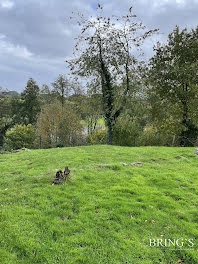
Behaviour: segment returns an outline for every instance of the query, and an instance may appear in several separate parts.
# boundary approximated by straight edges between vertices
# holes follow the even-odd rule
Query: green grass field
[[[191,264],[198,264],[198,157],[194,153],[194,148],[140,147],[136,148],[109,146],[89,146],[82,147],[42,150],[0,155],[0,263],[7,264],[32,264],[36,263],[61,264],[83,263],[88,264],[151,264],[155,263],[172,264],[180,263]],[[51,184],[57,170],[64,169],[64,165],[68,165],[71,171],[71,180],[60,186]],[[150,239],[162,239],[162,243],[167,239],[183,239],[184,243],[183,247],[177,245],[168,247],[149,247]],[[137,161],[143,163],[143,167],[121,166],[121,162],[129,163]],[[186,242],[190,239],[193,241],[193,246]]]

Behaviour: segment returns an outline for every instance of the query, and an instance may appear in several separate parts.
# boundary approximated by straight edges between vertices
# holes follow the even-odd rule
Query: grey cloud
[[[74,38],[79,32],[77,25],[68,19],[71,15],[72,11],[80,11],[89,15],[94,12],[98,2],[94,0],[74,0],[70,1],[64,0],[44,0],[0,0],[0,3],[7,2],[14,3],[6,8],[4,3],[4,8],[0,7],[0,86],[10,89],[16,89],[21,91],[24,88],[28,78],[33,77],[39,84],[46,83],[51,83],[59,73],[67,73],[66,65],[64,62],[65,58],[71,56],[74,43]],[[139,19],[150,28],[159,28],[164,35],[159,35],[158,39],[164,41],[168,33],[173,30],[176,24],[182,28],[187,26],[192,27],[197,26],[198,2],[197,0],[122,0],[106,0],[100,1],[104,6],[104,10],[106,14],[110,14],[114,13],[119,14],[126,12],[129,7],[133,5],[134,11]],[[152,46],[155,42],[154,39],[146,43],[144,49],[147,54],[151,54]]]

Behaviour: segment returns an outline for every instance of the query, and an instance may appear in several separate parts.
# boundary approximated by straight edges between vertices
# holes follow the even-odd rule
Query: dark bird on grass
[[[53,181],[53,185],[56,184],[61,184],[63,182],[64,178],[64,176],[62,170],[60,170],[56,172],[56,177]]]
[[[68,167],[69,166],[66,166],[64,171],[64,175],[66,179],[70,173],[70,171]]]

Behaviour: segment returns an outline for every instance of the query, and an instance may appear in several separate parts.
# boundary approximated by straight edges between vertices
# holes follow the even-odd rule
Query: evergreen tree
[[[32,124],[36,123],[38,113],[40,112],[39,90],[39,86],[36,83],[32,78],[30,78],[27,83],[27,85],[25,89],[21,94],[21,98],[23,101],[21,109],[21,114],[23,121],[24,124]]]

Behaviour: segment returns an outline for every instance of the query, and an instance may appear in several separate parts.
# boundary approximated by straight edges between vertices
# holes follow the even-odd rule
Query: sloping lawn
[[[109,146],[90,146],[82,147],[31,151],[0,155],[0,264],[32,264],[37,263],[46,264],[70,264],[75,263],[84,264],[160,264],[174,264],[178,263],[193,264],[198,263],[198,157],[194,153],[194,148],[145,147],[135,148]],[[63,169],[67,164],[71,171],[71,179],[63,185],[51,185],[57,169]],[[178,242],[175,246],[171,244],[164,247],[165,239]],[[139,167],[129,166],[133,162],[142,162],[143,166]],[[161,239],[161,245],[157,243],[157,239]],[[128,163],[125,167],[119,163]],[[150,238],[152,242],[150,247]]]

